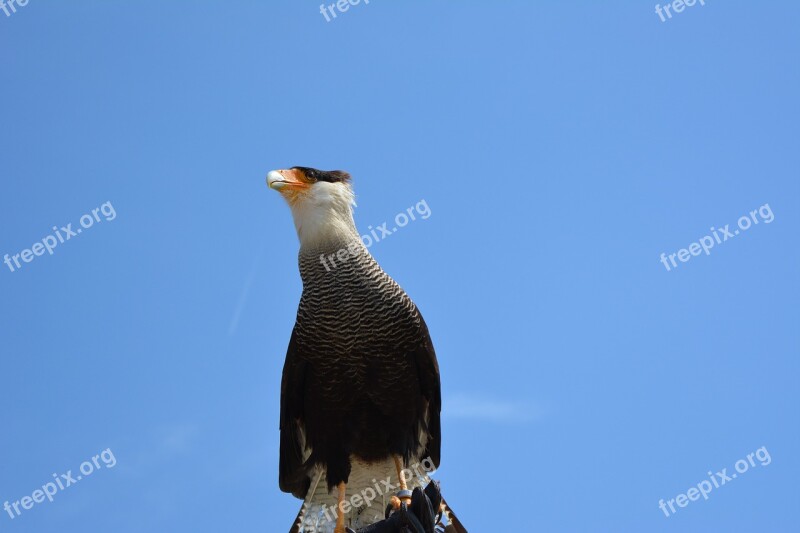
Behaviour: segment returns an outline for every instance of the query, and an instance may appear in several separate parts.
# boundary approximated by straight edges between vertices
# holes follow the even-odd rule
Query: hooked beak
[[[281,170],[274,170],[269,172],[266,179],[268,187],[275,190],[280,191],[284,189],[298,189],[307,188],[308,184],[303,181],[300,175],[300,171],[295,169],[283,169]]]

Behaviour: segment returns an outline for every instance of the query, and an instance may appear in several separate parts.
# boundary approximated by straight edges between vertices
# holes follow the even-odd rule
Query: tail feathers
[[[299,533],[307,531],[324,531],[328,528],[332,528],[334,524],[331,522],[323,525],[316,523],[314,525],[306,524],[309,506],[307,502],[303,502],[297,516],[292,525],[288,533]],[[448,504],[442,497],[441,501],[444,513],[447,517],[449,524],[444,530],[444,533],[468,533],[467,531]],[[436,528],[436,532],[440,531],[441,524]],[[308,518],[313,521],[313,517]],[[310,529],[306,528],[310,525]]]
[[[327,516],[323,518],[322,513],[325,507],[314,503],[313,501],[321,480],[323,479],[324,471],[319,471],[315,477],[313,485],[309,479],[309,489],[290,530],[289,533],[326,533],[333,530],[334,525]],[[335,515],[333,519],[335,522]]]
[[[304,501],[301,506],[297,516],[294,521],[290,530],[289,529],[289,533],[301,533],[301,528],[306,510],[306,504]]]
[[[464,526],[456,516],[452,509],[442,497],[442,503],[444,507],[444,511],[447,517],[450,524],[445,531],[447,533],[468,533]]]

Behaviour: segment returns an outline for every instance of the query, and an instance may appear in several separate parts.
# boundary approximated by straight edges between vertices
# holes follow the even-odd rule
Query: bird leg
[[[403,462],[400,456],[396,455],[392,455],[398,475],[400,490],[397,496],[391,498],[391,502],[394,509],[397,510],[400,508],[401,501],[406,503],[408,507],[411,503],[411,494],[408,488],[407,483],[403,475]]]
[[[342,481],[338,486],[338,493],[337,516],[336,525],[333,533],[346,533],[345,526],[345,521],[343,509],[343,505],[345,501],[346,488],[346,484]]]

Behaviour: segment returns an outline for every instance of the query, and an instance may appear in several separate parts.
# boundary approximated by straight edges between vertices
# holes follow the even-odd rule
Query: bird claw
[[[442,499],[438,484],[432,481],[424,490],[417,488],[412,492],[412,502],[408,505],[396,496],[392,497],[386,509],[386,519],[353,533],[396,533],[400,532],[425,533],[438,533],[443,531],[442,517],[440,510]],[[351,533],[349,527],[346,533]]]
[[[390,499],[390,504],[392,511],[398,511],[401,507],[402,503],[400,499],[396,496],[392,496]],[[388,519],[388,514],[387,517]]]

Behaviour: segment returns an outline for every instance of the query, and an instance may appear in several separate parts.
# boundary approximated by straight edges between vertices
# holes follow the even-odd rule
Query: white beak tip
[[[266,178],[266,182],[269,188],[277,190],[281,188],[286,184],[284,178],[280,172],[276,170],[273,170],[268,173]]]

